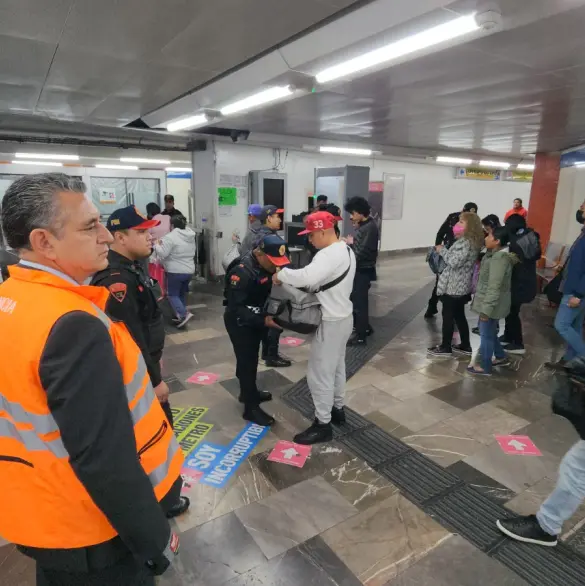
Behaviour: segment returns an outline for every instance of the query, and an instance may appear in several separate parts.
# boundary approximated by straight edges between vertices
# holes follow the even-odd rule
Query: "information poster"
[[[403,215],[403,207],[405,180],[404,175],[384,173],[383,176],[384,186],[383,193],[382,218],[385,220],[401,220]]]
[[[237,202],[238,191],[237,187],[218,187],[218,200],[219,206],[233,206],[237,205],[238,201]]]
[[[111,188],[99,188],[99,202],[103,204],[116,204],[117,199],[116,197],[116,193],[115,189]]]

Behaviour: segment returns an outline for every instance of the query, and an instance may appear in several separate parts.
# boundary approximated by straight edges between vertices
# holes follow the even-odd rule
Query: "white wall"
[[[570,167],[561,169],[560,174],[550,239],[551,242],[569,245],[575,240],[581,229],[581,225],[576,222],[575,217],[576,212],[583,203],[585,196],[585,168],[580,168]]]
[[[370,166],[370,181],[382,180],[385,172],[405,175],[405,193],[402,219],[397,221],[383,220],[381,250],[393,250],[424,247],[433,244],[437,230],[448,214],[461,209],[466,202],[472,201],[478,204],[481,217],[493,212],[502,219],[506,211],[510,209],[515,198],[522,197],[525,207],[529,206],[531,184],[519,182],[497,182],[455,179],[455,168],[436,165],[408,163],[344,156],[335,156],[289,151],[287,158],[283,149],[279,171],[288,174],[288,200],[285,204],[287,220],[306,209],[307,193],[314,190],[314,167],[338,167],[348,165],[359,165]],[[274,163],[273,149],[216,143],[216,175],[223,173],[245,175],[252,170],[270,170]],[[245,210],[241,218],[231,218],[225,223],[229,232],[219,244],[220,251],[228,248],[225,239],[230,237],[232,229],[246,230]],[[218,218],[218,230],[222,230],[222,218]]]
[[[163,197],[166,193],[174,195],[175,201],[175,207],[183,213],[188,220],[189,218],[189,207],[190,209],[189,193],[191,189],[191,178],[166,178],[166,191],[162,195]],[[164,202],[162,202],[161,207],[163,206]]]

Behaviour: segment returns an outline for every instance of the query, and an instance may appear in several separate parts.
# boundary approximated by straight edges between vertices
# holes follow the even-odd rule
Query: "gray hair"
[[[36,229],[47,229],[57,234],[60,229],[60,221],[61,212],[56,195],[61,192],[68,192],[85,193],[87,187],[80,179],[61,173],[44,173],[40,174],[27,175],[13,182],[6,192],[2,202],[2,229],[9,246],[15,250],[30,249],[30,233]]]

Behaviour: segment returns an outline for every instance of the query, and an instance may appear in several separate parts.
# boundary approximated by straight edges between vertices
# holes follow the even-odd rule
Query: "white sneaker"
[[[175,326],[178,328],[184,328],[185,326],[194,316],[192,313],[188,312],[183,320],[182,320]]]

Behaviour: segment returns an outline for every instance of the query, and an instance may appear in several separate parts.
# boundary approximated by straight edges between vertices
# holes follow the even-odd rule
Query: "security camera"
[[[490,31],[502,27],[503,21],[502,14],[498,11],[492,9],[477,13],[475,18],[477,23],[479,27],[485,31]]]
[[[250,133],[249,131],[233,130],[230,133],[230,137],[232,141],[232,142],[236,143],[239,139],[246,140],[248,139]]]

